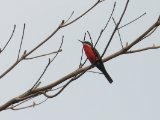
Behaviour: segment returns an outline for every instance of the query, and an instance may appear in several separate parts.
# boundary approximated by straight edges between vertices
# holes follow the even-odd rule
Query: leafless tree
[[[25,24],[24,24],[22,37],[20,43],[18,52],[17,59],[10,67],[0,74],[0,79],[3,80],[3,77],[8,75],[7,74],[10,72],[20,63],[25,60],[33,59],[37,59],[41,57],[46,57],[50,55],[54,55],[54,57],[48,60],[48,62],[45,68],[34,85],[25,92],[18,96],[11,99],[5,103],[0,106],[0,111],[7,110],[7,109],[18,110],[36,106],[37,105],[39,105],[43,103],[50,98],[53,98],[57,96],[72,82],[76,80],[82,76],[86,72],[91,69],[94,68],[94,65],[86,66],[84,66],[86,61],[82,64],[83,53],[83,49],[82,52],[79,68],[78,68],[70,73],[67,74],[58,79],[54,82],[42,87],[38,86],[41,84],[41,79],[46,72],[51,63],[56,59],[57,55],[61,53],[63,48],[63,46],[64,36],[62,35],[61,43],[57,51],[52,51],[52,52],[39,55],[32,57],[29,56],[41,47],[47,42],[59,31],[64,28],[69,26],[74,23],[75,23],[80,19],[87,14],[92,10],[99,4],[104,2],[104,0],[97,0],[96,3],[83,13],[76,18],[72,20],[71,19],[71,18],[74,13],[73,11],[72,13],[67,20],[62,20],[59,24],[57,28],[45,39],[39,44],[35,47],[29,51],[25,50],[26,51],[22,51],[23,37],[24,37],[25,29]],[[124,8],[118,21],[115,21],[115,20],[113,16],[116,5],[116,1],[114,4],[113,9],[111,12],[110,16],[104,25],[104,27],[100,32],[98,37],[94,45],[95,48],[96,46],[107,27],[107,26],[110,22],[114,22],[115,26],[113,31],[104,50],[101,56],[103,60],[103,62],[106,62],[121,55],[128,54],[145,51],[147,50],[156,49],[160,48],[160,45],[153,45],[143,48],[141,48],[133,50],[132,47],[136,45],[143,40],[154,33],[159,26],[160,24],[160,17],[150,26],[139,36],[130,43],[123,45],[123,42],[121,38],[120,29],[121,29],[130,24],[134,22],[143,16],[145,13],[126,24],[121,26],[120,25],[121,21],[122,21],[128,6],[129,0],[127,0],[127,1]],[[122,48],[114,53],[108,56],[104,56],[106,51],[108,48],[115,35],[115,33],[118,33],[121,45]],[[46,99],[45,99],[39,103],[33,102],[34,103],[24,107],[20,106],[27,102],[32,100],[36,97],[41,96],[41,95],[45,96]],[[0,50],[0,54],[5,51],[13,36],[16,28],[16,25],[14,25],[13,31],[9,39],[4,46]],[[93,43],[93,41],[89,31],[86,31],[84,37],[84,41],[87,35],[89,36],[92,43]],[[23,52],[23,54],[22,55],[19,53]],[[93,71],[92,71],[90,72],[97,73]]]

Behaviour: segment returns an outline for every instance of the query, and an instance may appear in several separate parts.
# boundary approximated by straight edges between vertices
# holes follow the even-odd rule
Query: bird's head
[[[79,40],[83,45],[93,46],[91,43],[87,41],[83,41]]]

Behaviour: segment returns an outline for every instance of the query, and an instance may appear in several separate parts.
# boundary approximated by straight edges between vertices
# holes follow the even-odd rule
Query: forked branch
[[[100,3],[104,0],[97,0],[97,2],[82,14],[73,20],[67,23],[66,24],[65,20],[62,20],[61,22],[55,30],[45,39],[35,47],[31,50],[27,52],[27,50],[21,57],[20,56],[18,60],[13,63],[13,65],[12,65],[0,75],[0,79],[2,78],[7,74],[14,68],[22,61],[34,52],[48,41],[62,28],[69,26],[71,24],[72,24],[81,18],[85,15]],[[69,21],[68,19],[67,21]]]
[[[30,89],[22,94],[12,99],[0,106],[0,111],[8,109],[16,110],[15,106],[16,107],[22,104],[18,104],[32,99],[33,98],[42,95],[44,95],[47,99],[55,97],[61,93],[72,81],[76,80],[80,77],[88,70],[93,68],[95,66],[93,65],[88,65],[90,66],[82,67],[81,69],[81,67],[57,80],[54,82],[45,86],[39,87],[39,83],[40,79],[38,79],[38,83],[37,81],[33,88],[34,89]],[[131,50],[132,47],[136,45],[147,37],[153,34],[156,29],[160,26],[160,16],[157,21],[152,25],[144,32],[129,44],[124,47],[118,51],[104,58],[103,58],[103,62],[105,62],[124,54],[134,53],[151,49],[156,49],[160,48],[160,46],[152,45],[154,46],[150,47],[135,50]],[[63,27],[64,27],[73,23],[77,20],[83,16],[94,7],[99,3],[103,1],[102,0],[98,0],[92,7],[80,16],[74,20],[68,23],[68,24],[63,21],[61,23],[57,28],[50,36],[37,46],[29,52],[28,53],[24,52],[23,54],[16,63],[12,66],[10,70],[14,68],[20,61],[25,59],[26,58],[33,52],[41,46],[46,42],[58,31]],[[110,43],[113,38],[114,35],[117,31],[120,23],[123,17],[127,7],[129,0],[128,0],[125,7],[123,12],[119,20],[116,24],[115,28],[103,53],[102,56],[103,57]],[[50,95],[48,95],[48,92],[53,91],[57,91],[55,90],[60,90],[54,94]],[[25,107],[23,108],[33,107],[39,104],[32,103],[34,104]],[[57,87],[63,84],[62,83],[66,82],[65,83],[63,86],[59,87]],[[54,58],[50,60],[50,62],[54,60],[56,58]],[[62,43],[59,48],[59,51],[61,48]],[[40,75],[43,76],[43,73]],[[4,76],[3,74],[2,78]],[[63,36],[62,39],[63,41]],[[17,108],[20,109],[22,108]]]

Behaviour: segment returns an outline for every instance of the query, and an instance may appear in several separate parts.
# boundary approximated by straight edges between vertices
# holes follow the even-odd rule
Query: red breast
[[[91,63],[93,63],[98,59],[94,52],[92,48],[93,47],[89,45],[84,43],[83,46],[83,48],[87,57]]]

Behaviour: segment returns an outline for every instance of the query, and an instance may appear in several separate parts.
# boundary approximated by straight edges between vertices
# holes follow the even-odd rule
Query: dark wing
[[[110,83],[114,82],[113,81],[112,79],[106,70],[102,61],[101,57],[99,53],[96,49],[97,48],[93,48],[92,46],[92,48],[96,55],[98,59],[95,65],[96,65],[96,66],[105,76],[109,82]]]
[[[93,50],[99,61],[100,58],[101,60],[101,57],[99,53],[95,47],[94,49],[92,45],[92,50]]]

